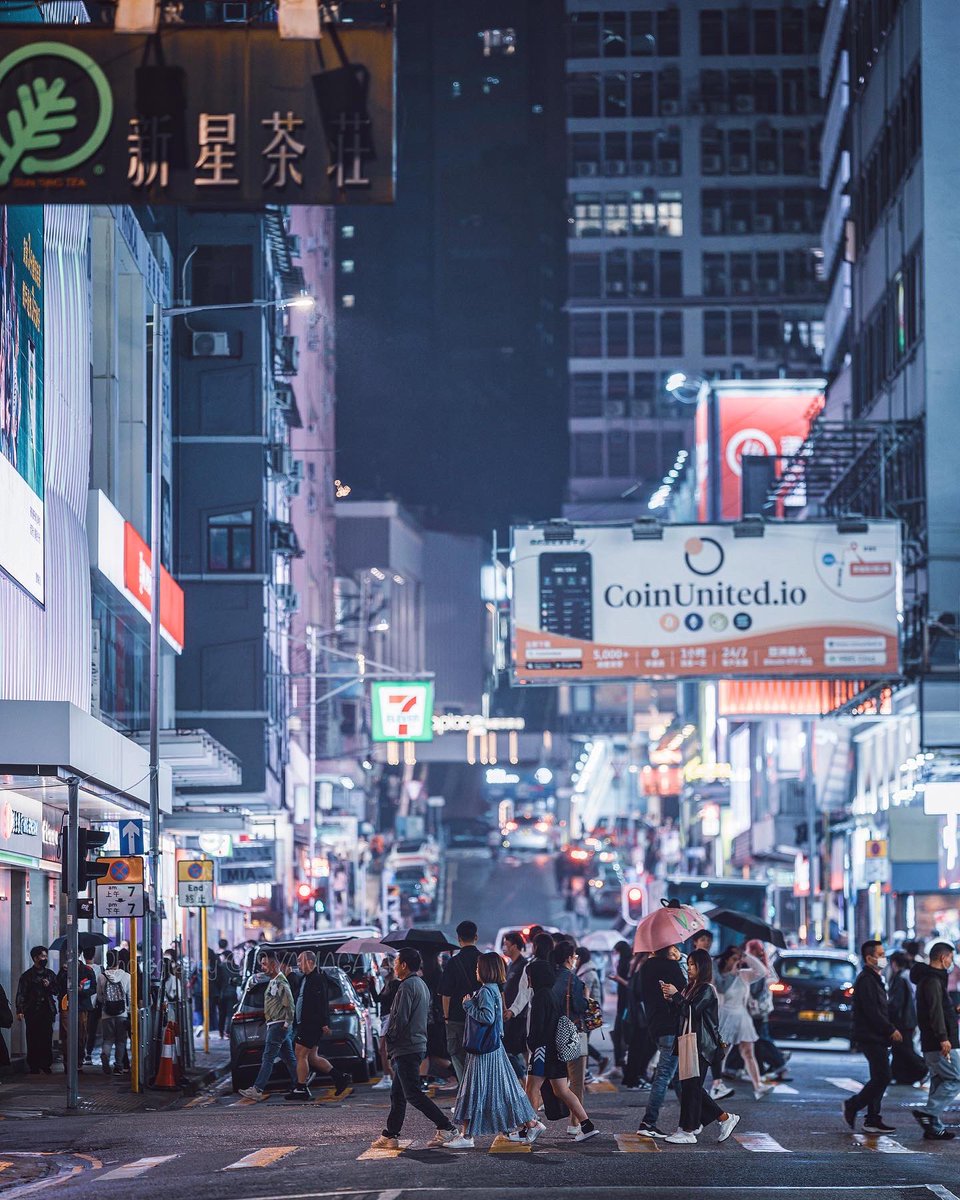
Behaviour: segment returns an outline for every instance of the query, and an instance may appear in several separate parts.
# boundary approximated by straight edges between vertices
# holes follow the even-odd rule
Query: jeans
[[[921,1111],[929,1114],[940,1124],[945,1111],[953,1105],[960,1092],[960,1051],[953,1049],[948,1058],[944,1058],[939,1051],[925,1052],[924,1059],[930,1071],[930,1089],[927,1104]]]
[[[884,1093],[891,1080],[890,1051],[886,1046],[874,1045],[864,1045],[861,1049],[869,1067],[870,1078],[858,1094],[848,1101],[855,1113],[866,1107],[868,1118],[879,1118],[881,1114],[881,1107]]]
[[[420,1112],[439,1129],[450,1130],[455,1127],[439,1108],[422,1090],[419,1072],[421,1056],[414,1053],[392,1057],[393,1080],[391,1088],[391,1106],[383,1133],[390,1137],[398,1137],[402,1129],[408,1103]]]
[[[261,1066],[254,1085],[258,1090],[263,1091],[270,1079],[275,1061],[279,1057],[287,1068],[292,1085],[297,1086],[297,1066],[292,1041],[292,1028],[282,1022],[272,1022],[266,1026],[266,1035]]]
[[[446,1021],[446,1041],[448,1053],[459,1085],[462,1081],[465,1069],[465,1059],[463,1045],[465,1026],[465,1022]]]
[[[658,1120],[668,1087],[673,1083],[674,1089],[679,1098],[680,1092],[679,1083],[675,1078],[678,1066],[678,1058],[673,1052],[676,1036],[672,1034],[658,1038],[657,1045],[661,1054],[651,1087],[650,1095],[643,1122],[655,1125]]]
[[[105,1014],[101,1017],[100,1028],[102,1033],[101,1050],[101,1062],[104,1068],[110,1066],[111,1048],[113,1048],[115,1067],[121,1067],[126,1047],[129,1028],[127,1015],[113,1016]]]
[[[681,1130],[692,1132],[702,1125],[705,1127],[718,1119],[723,1111],[705,1090],[704,1083],[710,1063],[700,1058],[700,1077],[681,1080],[680,1120],[679,1125]]]

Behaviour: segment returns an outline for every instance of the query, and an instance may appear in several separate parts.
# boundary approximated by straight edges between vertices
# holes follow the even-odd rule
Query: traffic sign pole
[[[131,1013],[131,1090],[135,1093],[141,1092],[139,996],[137,943],[137,918],[130,918],[129,926],[130,930]]]
[[[72,775],[68,780],[68,843],[69,851],[65,868],[67,881],[67,931],[69,960],[67,972],[68,991],[67,1030],[67,1053],[65,1065],[68,1091],[67,1105],[68,1111],[79,1107],[79,1082],[78,1077],[80,1049],[78,1045],[79,1027],[79,947],[77,910],[79,883],[79,779]]]
[[[207,907],[203,905],[200,909],[201,943],[201,963],[204,1052],[209,1054],[209,1037],[210,1033],[209,1022],[210,967],[209,960],[207,924]]]

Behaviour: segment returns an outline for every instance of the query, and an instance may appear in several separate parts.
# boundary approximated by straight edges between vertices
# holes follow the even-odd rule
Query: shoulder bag
[[[466,1012],[463,1047],[466,1052],[477,1055],[491,1053],[497,1049],[501,1040],[497,1033],[497,1023],[485,1024],[475,1019],[470,1012]]]
[[[678,1038],[679,1079],[684,1080],[698,1078],[700,1074],[698,1041],[697,1036],[693,1031],[692,1006],[688,1006],[687,1017],[684,1030]]]
[[[566,995],[566,1012],[560,1016],[557,1026],[556,1035],[557,1054],[561,1062],[568,1063],[582,1056],[581,1034],[569,1015],[570,1005],[570,990],[573,976],[569,976]]]

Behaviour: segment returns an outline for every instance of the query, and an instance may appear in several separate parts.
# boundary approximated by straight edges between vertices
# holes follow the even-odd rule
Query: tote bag
[[[697,1035],[692,1030],[692,1008],[688,1008],[687,1019],[684,1031],[678,1038],[679,1079],[684,1080],[698,1078],[700,1074],[699,1053]]]

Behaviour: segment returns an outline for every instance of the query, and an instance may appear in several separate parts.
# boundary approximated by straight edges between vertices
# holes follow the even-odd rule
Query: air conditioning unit
[[[734,291],[740,294],[750,294],[753,289],[753,285],[751,279],[741,278],[734,279]]]
[[[732,173],[745,173],[749,171],[750,167],[750,161],[748,155],[731,155],[729,161],[729,168]]]
[[[283,335],[279,340],[277,356],[277,373],[281,375],[296,375],[299,367],[299,338],[295,335]]]
[[[763,278],[757,281],[758,290],[770,294],[776,294],[779,289],[779,281],[775,278]]]
[[[302,251],[300,235],[292,234],[287,235],[287,242],[291,256],[295,258],[300,258]]]
[[[735,112],[740,113],[753,113],[755,110],[755,104],[754,97],[750,95],[740,95],[735,98],[734,107]]]
[[[783,221],[783,231],[789,233],[803,233],[803,223],[801,220],[793,219]]]
[[[721,210],[717,209],[704,209],[702,217],[702,225],[705,234],[721,234],[723,231],[723,214]]]
[[[598,164],[595,162],[579,162],[575,164],[575,174],[579,177],[593,177],[598,175]]]
[[[291,480],[301,481],[304,477],[304,465],[303,460],[295,459],[291,459],[287,471],[287,477]]]
[[[630,173],[634,175],[643,176],[648,176],[652,174],[652,163],[648,160],[632,160],[630,164]]]
[[[606,399],[603,405],[603,413],[605,418],[620,418],[626,415],[626,400],[616,400]]]
[[[758,173],[765,174],[777,174],[777,164],[776,160],[770,159],[758,159],[757,166]]]
[[[605,173],[609,176],[623,176],[627,174],[627,163],[623,160],[608,160],[605,164]]]
[[[649,418],[654,416],[654,402],[647,400],[632,400],[630,406],[630,415],[634,418]]]
[[[746,234],[748,231],[748,223],[744,220],[731,220],[729,223],[729,232],[733,234]]]
[[[721,156],[717,154],[704,154],[701,159],[702,171],[706,174],[717,174],[721,173],[723,164]]]
[[[278,598],[285,608],[288,613],[297,613],[300,609],[300,597],[292,583],[282,583],[277,585],[276,589]]]
[[[192,331],[192,358],[207,358],[230,357],[229,334],[225,331],[212,331],[208,332]]]
[[[678,160],[668,159],[662,159],[659,164],[660,172],[664,175],[678,175],[680,170],[680,165]]]
[[[620,280],[615,280],[611,281],[608,281],[606,290],[609,295],[621,295],[626,293],[626,285],[624,281]]]
[[[754,217],[754,232],[759,233],[772,233],[774,230],[774,220],[772,215],[765,214],[761,214]]]
[[[660,114],[666,116],[672,116],[679,115],[680,111],[680,101],[672,99],[661,100],[659,107]]]

